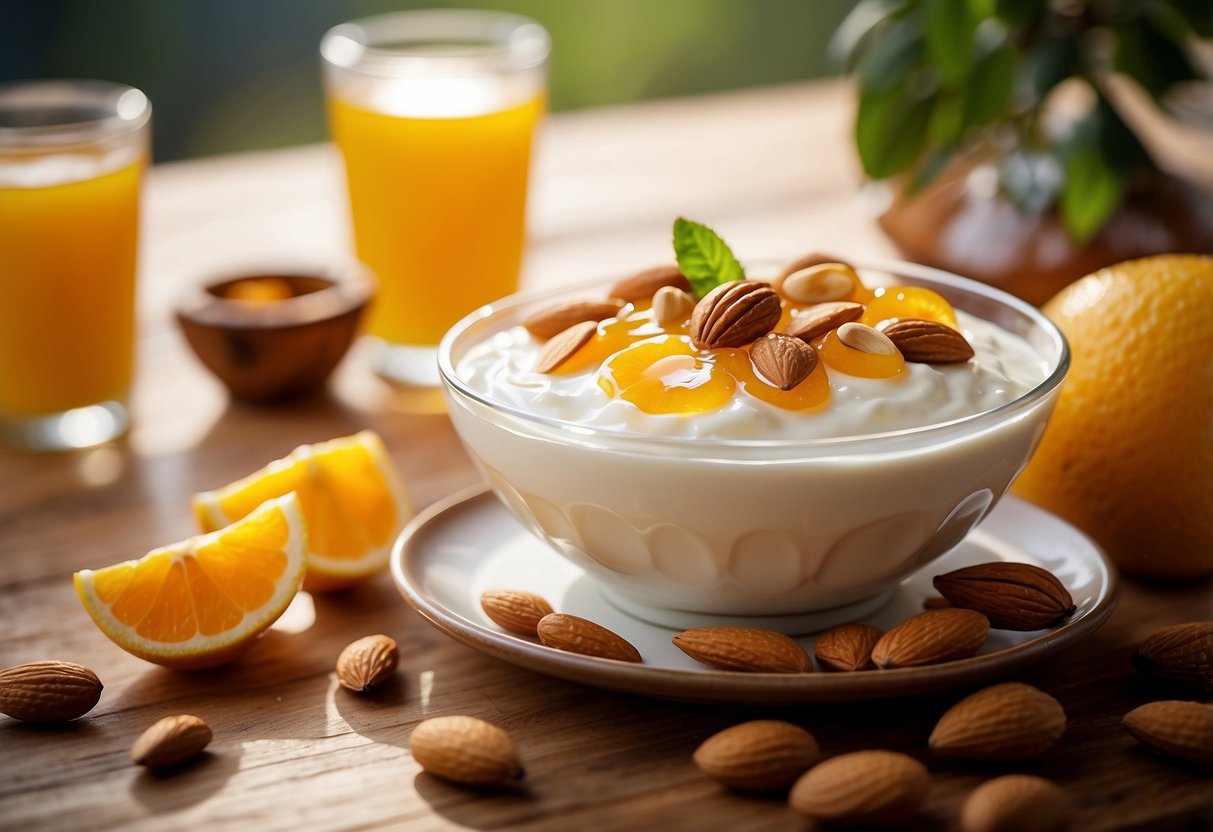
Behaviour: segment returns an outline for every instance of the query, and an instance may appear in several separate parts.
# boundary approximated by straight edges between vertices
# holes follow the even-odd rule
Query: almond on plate
[[[1037,757],[1057,742],[1065,732],[1066,720],[1065,711],[1055,698],[1032,686],[1013,682],[995,685],[973,694],[957,703],[942,716],[928,739],[932,750],[951,756],[979,760],[1019,761]]]
[[[632,644],[610,630],[584,618],[562,613],[551,613],[541,618],[537,625],[537,635],[544,645],[569,652],[595,657],[637,663],[643,662],[640,654]]]
[[[1054,626],[1073,614],[1076,608],[1068,589],[1051,573],[1033,564],[997,561],[965,567],[933,577],[934,588],[954,607],[973,610],[985,615],[992,628],[1019,631],[1032,631]]]
[[[520,635],[536,637],[538,624],[543,617],[554,612],[550,603],[536,594],[520,590],[489,590],[482,593],[480,597],[481,608],[492,621],[507,631]]]
[[[756,628],[732,627],[706,627],[687,630],[673,637],[673,644],[693,659],[723,670],[747,672],[803,673],[812,672],[812,660],[806,651],[795,641],[783,633]]]
[[[794,811],[822,821],[850,825],[865,825],[902,822],[923,803],[930,785],[929,773],[921,763],[904,754],[880,749],[848,753],[826,760],[812,768],[795,783],[789,797],[789,804]]]
[[[872,649],[872,660],[877,667],[885,669],[926,665],[966,658],[976,653],[985,642],[988,635],[989,623],[985,616],[971,610],[946,608],[926,611],[899,623],[883,635]]]
[[[820,759],[820,750],[814,737],[801,727],[778,720],[757,720],[739,724],[723,730],[704,741],[694,753],[693,760],[697,767],[710,777],[731,788],[744,791],[768,791],[787,787]]]
[[[848,623],[831,628],[821,633],[814,644],[814,654],[821,666],[827,670],[844,671],[856,671],[874,667],[871,658],[872,649],[882,636],[882,632],[874,626],[860,623]]]

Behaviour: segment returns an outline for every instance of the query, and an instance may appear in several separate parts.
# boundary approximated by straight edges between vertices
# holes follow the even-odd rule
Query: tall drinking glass
[[[96,445],[120,435],[128,425],[127,398],[132,381],[134,354],[136,256],[141,179],[148,155],[151,107],[145,95],[136,89],[108,82],[81,80],[47,80],[0,85],[0,441],[29,450],[59,450]]]
[[[471,309],[516,290],[523,251],[527,182],[533,135],[546,106],[546,60],[551,47],[548,33],[531,19],[507,14],[466,9],[389,14],[338,25],[324,36],[322,46],[331,132],[344,157],[357,256],[376,274],[378,290],[367,323],[369,334],[382,342],[378,372],[397,381],[426,387],[438,383],[434,348],[445,331]]]

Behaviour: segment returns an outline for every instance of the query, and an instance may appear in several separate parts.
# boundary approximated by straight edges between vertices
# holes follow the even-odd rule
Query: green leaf
[[[932,107],[931,99],[913,96],[904,83],[884,93],[861,93],[856,122],[856,142],[861,162],[867,175],[875,179],[885,179],[904,171],[917,159],[925,144]]]
[[[1011,47],[1005,44],[978,59],[965,90],[963,123],[967,127],[983,126],[997,119],[1004,114],[1009,105],[1015,74],[1015,53]]]
[[[873,33],[874,41],[872,47],[865,50],[858,64],[860,82],[863,89],[870,92],[885,92],[900,83],[919,59],[922,51],[922,32],[917,20],[911,16],[895,20],[883,22]]]
[[[964,127],[964,99],[958,94],[941,93],[937,98],[932,109],[928,127],[928,137],[932,145],[952,146],[958,143]]]
[[[1143,16],[1116,28],[1115,66],[1118,70],[1134,78],[1156,99],[1160,98],[1174,83],[1195,80],[1201,77],[1184,53],[1184,44],[1171,38],[1148,17]]]
[[[831,37],[827,50],[831,63],[837,66],[841,64],[847,72],[853,71],[862,55],[872,48],[873,36],[884,21],[897,15],[905,4],[905,0],[860,0],[837,27]]]
[[[932,150],[920,164],[916,167],[905,188],[905,193],[909,195],[917,193],[930,185],[946,170],[954,155],[955,149],[951,147],[939,147]]]
[[[722,238],[707,226],[680,217],[675,220],[673,228],[673,243],[679,268],[688,279],[697,296],[701,298],[717,286],[727,282],[746,279],[744,270]]]
[[[1025,28],[1039,20],[1046,13],[1048,6],[1047,0],[995,0],[995,14],[1010,26],[1018,29]]]
[[[973,36],[978,22],[971,13],[967,0],[924,0],[924,11],[926,30],[926,40],[928,51],[942,81],[948,85],[959,85],[964,79],[971,66],[973,51]]]
[[[1065,182],[1061,193],[1060,210],[1063,222],[1072,239],[1080,243],[1086,242],[1099,231],[1120,205],[1126,188],[1126,179],[1109,165],[1097,146],[1092,146],[1074,155],[1067,166]]]
[[[1055,86],[1071,76],[1079,75],[1083,72],[1082,57],[1077,37],[1063,34],[1059,36],[1042,36],[1031,46],[1024,59],[1024,67],[1023,71],[1027,89],[1031,93],[1033,106],[1039,104]]]

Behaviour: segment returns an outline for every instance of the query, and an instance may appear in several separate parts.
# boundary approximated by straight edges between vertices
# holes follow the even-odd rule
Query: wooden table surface
[[[810,728],[828,754],[879,747],[903,750],[928,762],[934,776],[929,801],[911,828],[948,828],[968,790],[1003,768],[979,769],[931,758],[924,743],[937,717],[964,692],[877,703],[773,709],[719,707],[654,701],[582,687],[515,668],[445,638],[405,606],[386,574],[348,593],[315,598],[315,618],[273,630],[234,666],[188,675],[146,664],[113,646],[92,625],[70,586],[72,570],[107,565],[193,533],[189,494],[227,482],[301,444],[372,428],[383,434],[419,508],[478,480],[444,414],[410,414],[411,403],[371,375],[357,350],[342,366],[327,395],[288,407],[256,408],[232,403],[190,354],[168,313],[182,286],[216,271],[258,263],[329,263],[349,252],[339,168],[330,147],[310,147],[161,166],[150,177],[141,275],[139,369],[131,436],[110,446],[66,455],[0,455],[0,666],[52,657],[93,667],[106,685],[100,704],[88,717],[61,729],[37,729],[0,716],[0,829],[206,829],[311,830],[392,828],[697,829],[803,829],[806,823],[777,800],[729,795],[694,769],[689,754],[719,728],[757,716],[789,719]],[[644,104],[553,117],[544,135],[535,177],[528,285],[556,285],[669,259],[669,222],[679,213],[713,224],[742,253],[789,255],[817,247],[856,253],[892,254],[871,220],[879,196],[862,190],[849,142],[850,94],[833,82]],[[1143,752],[1119,727],[1124,712],[1162,694],[1133,675],[1128,654],[1145,635],[1164,624],[1213,617],[1213,587],[1125,584],[1119,608],[1106,626],[1080,646],[1021,677],[1057,695],[1070,715],[1067,736],[1042,763],[1018,767],[1064,783],[1077,803],[1081,829],[1195,829],[1213,825],[1213,780]],[[408,752],[409,731],[423,717],[466,713],[499,723],[514,735],[529,771],[522,789],[488,794],[465,791],[421,773]],[[207,756],[195,765],[166,778],[135,768],[126,757],[131,741],[154,720],[176,713],[200,714],[216,732]],[[380,631],[398,639],[402,655],[398,682],[369,699],[349,695],[334,681],[333,660],[348,641]]]

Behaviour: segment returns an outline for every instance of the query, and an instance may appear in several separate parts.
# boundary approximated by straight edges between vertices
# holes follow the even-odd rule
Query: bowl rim
[[[179,320],[203,327],[223,329],[274,330],[313,325],[359,312],[373,299],[374,287],[369,271],[359,263],[353,261],[320,265],[284,262],[278,263],[267,262],[216,272],[192,283],[179,296],[174,310]],[[263,304],[252,304],[213,293],[212,289],[239,281],[264,278],[304,278],[326,283],[322,288]]]
[[[529,412],[474,389],[459,377],[450,355],[456,342],[471,326],[499,314],[557,295],[563,296],[607,284],[621,276],[581,281],[558,289],[548,288],[519,291],[476,309],[455,323],[443,336],[437,350],[438,373],[449,395],[456,393],[524,423],[558,430],[571,441],[582,443],[593,441],[610,442],[615,449],[651,450],[654,446],[680,450],[715,451],[770,449],[832,452],[853,451],[860,445],[864,452],[888,451],[933,444],[995,427],[1030,409],[1057,389],[1068,371],[1072,352],[1064,335],[1052,320],[1031,304],[990,285],[924,265],[893,259],[841,259],[861,271],[878,271],[928,284],[933,283],[978,296],[1022,314],[1044,333],[1056,351],[1056,364],[1043,380],[1017,398],[992,409],[956,419],[892,431],[831,437],[764,439],[710,438],[648,434],[586,424]],[[768,258],[742,259],[747,268],[759,265],[779,267],[782,263]]]

